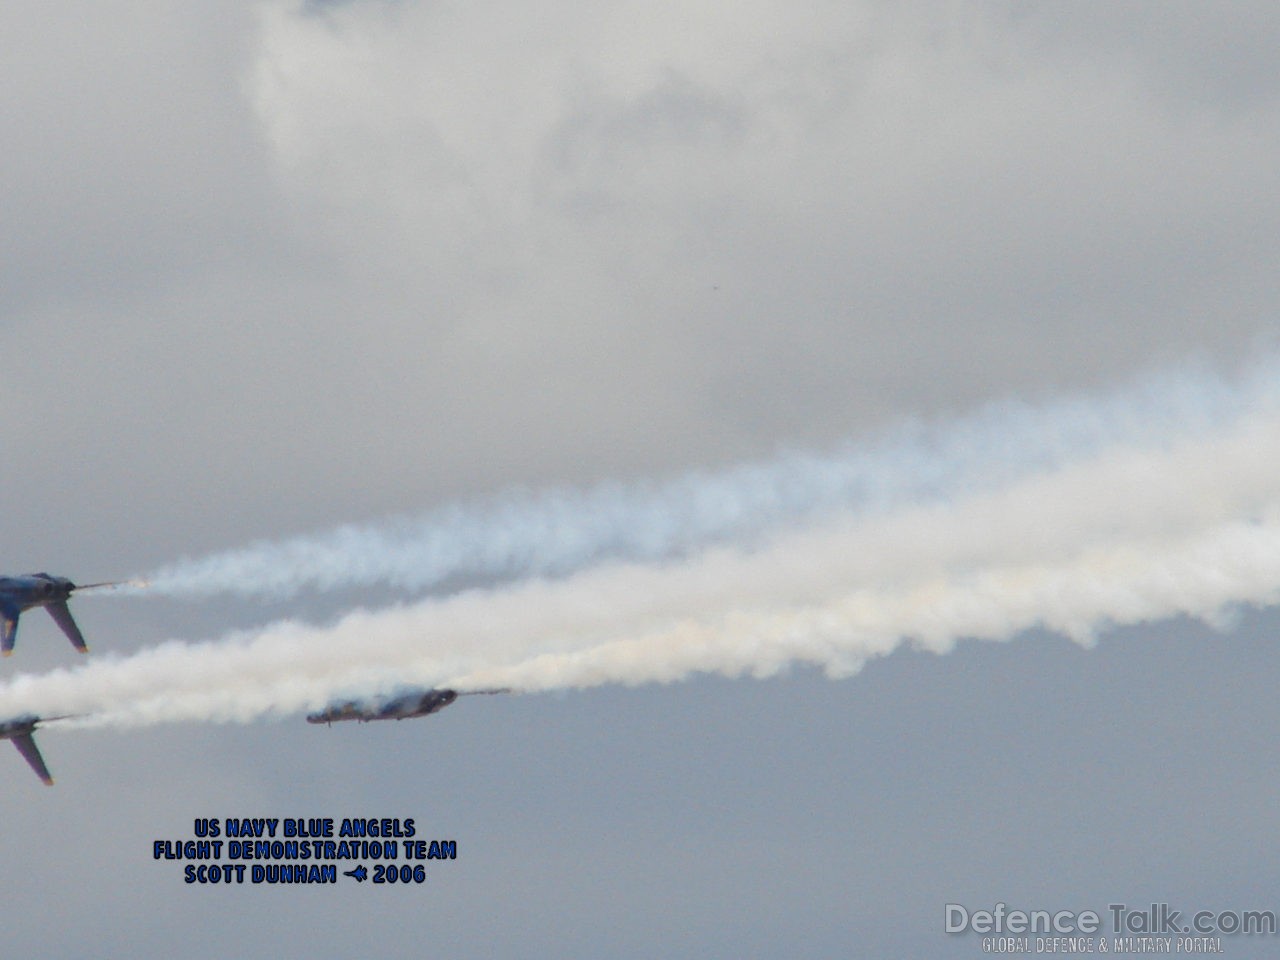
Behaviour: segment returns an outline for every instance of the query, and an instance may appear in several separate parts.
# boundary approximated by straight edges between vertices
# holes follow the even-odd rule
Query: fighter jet
[[[498,689],[460,692],[450,689],[417,690],[405,693],[388,700],[347,701],[331,705],[322,711],[306,715],[307,722],[314,724],[329,724],[333,722],[353,720],[363,723],[378,720],[399,720],[432,714],[451,704],[461,695],[470,695],[508,693],[509,689]]]
[[[67,602],[73,591],[108,586],[116,586],[117,582],[101,583],[78,586],[65,577],[58,577],[43,573],[0,578],[0,651],[6,657],[12,655],[19,616],[23,611],[39,606],[45,607],[76,649],[83,654],[88,652],[86,643],[68,608]]]
[[[8,739],[12,741],[19,752],[46,785],[53,785],[53,779],[34,741],[32,734],[39,723],[44,722],[42,718],[28,714],[4,721],[0,721],[0,739]],[[55,717],[48,720],[65,719],[64,717]]]

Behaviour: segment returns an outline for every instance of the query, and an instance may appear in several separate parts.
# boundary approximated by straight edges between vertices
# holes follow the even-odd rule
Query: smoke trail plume
[[[1233,392],[1187,430],[1155,415],[1156,430],[1135,432],[1128,442],[1093,443],[1086,453],[1057,457],[1050,468],[1012,471],[995,484],[962,483],[944,495],[916,498],[868,511],[863,504],[825,512],[821,523],[775,524],[750,543],[722,542],[656,562],[598,561],[556,580],[529,578],[508,585],[374,611],[355,611],[331,626],[280,623],[206,643],[170,642],[128,657],[99,659],[82,668],[16,678],[0,688],[0,713],[93,713],[91,722],[121,725],[194,720],[238,721],[320,707],[334,697],[388,692],[398,686],[510,687],[526,691],[678,680],[694,673],[765,676],[798,662],[818,665],[833,675],[847,675],[906,641],[942,653],[963,636],[998,641],[1040,625],[1088,643],[1101,627],[1188,615],[1216,622],[1238,604],[1270,604],[1280,599],[1280,406],[1267,382],[1256,380]]]
[[[561,576],[605,560],[661,561],[719,544],[753,545],[773,531],[822,519],[836,510],[875,516],[914,503],[942,501],[998,487],[1031,474],[1053,470],[1113,448],[1157,445],[1218,428],[1247,411],[1274,407],[1278,367],[1262,367],[1237,385],[1205,373],[1154,376],[1110,396],[1061,400],[1038,407],[1012,402],[995,404],[970,417],[929,425],[907,423],[872,441],[826,455],[790,454],[771,461],[712,472],[698,472],[664,482],[601,485],[587,490],[514,491],[488,501],[445,506],[416,517],[402,517],[367,526],[348,525],[329,531],[184,560],[142,575],[152,594],[203,597],[224,593],[285,599],[299,592],[383,584],[408,591],[424,590],[466,575],[510,580],[526,576]]]

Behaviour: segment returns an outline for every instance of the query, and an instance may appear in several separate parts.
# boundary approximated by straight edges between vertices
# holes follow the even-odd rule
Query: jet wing
[[[17,749],[43,782],[47,785],[53,785],[53,779],[30,733],[14,735],[12,741]]]
[[[18,612],[0,608],[0,652],[6,657],[12,655],[16,637],[16,631],[18,623]]]
[[[54,620],[66,635],[76,649],[83,654],[88,652],[87,645],[78,627],[73,618],[65,600],[47,604],[46,608]]]

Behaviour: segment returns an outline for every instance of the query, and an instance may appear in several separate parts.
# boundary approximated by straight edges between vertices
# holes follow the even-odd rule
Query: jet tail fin
[[[88,649],[85,640],[73,618],[66,601],[60,601],[53,603],[47,604],[46,608],[54,620],[66,635],[74,647],[81,653],[87,653]]]
[[[12,737],[13,743],[20,753],[40,778],[47,785],[53,785],[53,779],[35,743],[33,736],[29,733],[24,733]]]

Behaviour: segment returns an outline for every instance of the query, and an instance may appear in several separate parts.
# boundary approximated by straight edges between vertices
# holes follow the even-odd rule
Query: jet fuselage
[[[0,739],[12,739],[19,736],[32,733],[40,721],[39,717],[28,714],[6,720],[0,722]]]
[[[378,720],[397,720],[428,715],[438,711],[451,704],[457,699],[459,693],[450,689],[434,689],[404,694],[385,701],[349,701],[333,705],[320,712],[308,714],[307,719],[309,723],[318,724],[352,720],[359,722],[368,722]]]
[[[77,586],[67,578],[40,573],[25,575],[0,577],[0,597],[17,607],[20,612],[35,607],[68,600]]]

